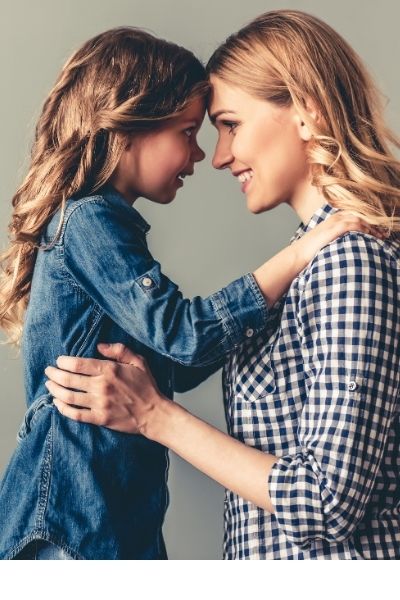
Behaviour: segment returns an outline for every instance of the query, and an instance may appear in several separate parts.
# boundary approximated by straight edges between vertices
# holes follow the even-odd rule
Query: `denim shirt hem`
[[[55,545],[64,551],[75,560],[84,560],[86,557],[81,556],[77,551],[69,546],[62,538],[43,529],[34,529],[31,533],[27,535],[19,541],[17,545],[13,546],[8,553],[4,556],[3,560],[12,560],[30,543],[37,540],[43,540]]]

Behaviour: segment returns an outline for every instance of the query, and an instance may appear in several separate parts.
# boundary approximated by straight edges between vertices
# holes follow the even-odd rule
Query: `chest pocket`
[[[265,340],[260,336],[256,340],[246,342],[241,349],[232,359],[231,369],[232,377],[232,395],[237,399],[252,402],[258,400],[274,393],[276,389],[275,373],[273,365],[271,361],[271,355],[278,332],[276,332],[265,345]]]
[[[238,356],[232,372],[234,375],[232,383],[234,397],[250,402],[256,402],[273,395],[279,396],[282,402],[292,389],[301,386],[303,367],[303,363],[300,343],[297,336],[293,334],[289,326],[279,326],[267,342],[260,337],[252,345],[246,344]]]

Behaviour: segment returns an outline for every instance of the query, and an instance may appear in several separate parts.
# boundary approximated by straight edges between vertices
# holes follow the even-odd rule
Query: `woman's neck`
[[[300,219],[304,224],[308,224],[313,215],[320,207],[324,205],[327,201],[321,190],[315,186],[308,180],[301,187],[288,202],[292,209],[296,212]]]

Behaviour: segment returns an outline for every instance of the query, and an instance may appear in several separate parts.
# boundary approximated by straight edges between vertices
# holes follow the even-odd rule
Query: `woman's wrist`
[[[187,413],[184,408],[162,395],[157,395],[157,397],[146,412],[146,414],[142,420],[138,425],[139,431],[142,435],[151,440],[160,443],[167,446],[169,441],[168,436],[177,428],[177,423],[182,416],[182,413]]]

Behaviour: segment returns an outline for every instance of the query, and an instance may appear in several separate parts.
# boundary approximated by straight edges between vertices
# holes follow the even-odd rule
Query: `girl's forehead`
[[[195,120],[201,122],[204,117],[206,109],[206,103],[205,99],[201,98],[195,98],[187,107],[178,117],[178,121],[184,121]]]

